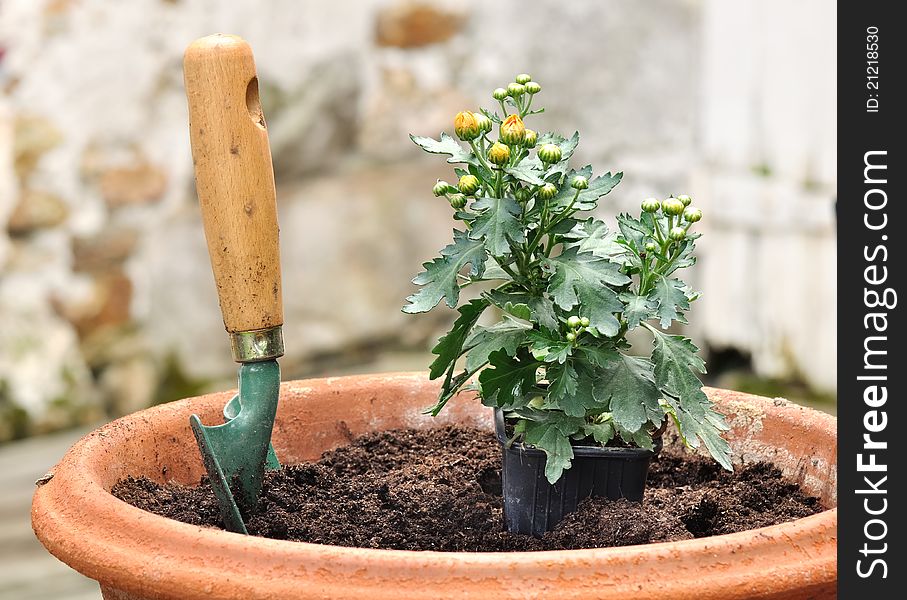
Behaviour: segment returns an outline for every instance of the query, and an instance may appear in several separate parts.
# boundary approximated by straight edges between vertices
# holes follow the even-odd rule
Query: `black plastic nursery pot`
[[[662,439],[656,437],[654,450],[573,444],[574,459],[571,466],[554,485],[549,483],[545,475],[546,457],[544,452],[517,442],[508,445],[504,415],[502,409],[495,409],[495,429],[497,438],[502,447],[502,484],[504,503],[504,517],[507,530],[512,533],[540,536],[553,528],[567,515],[575,511],[580,501],[590,497],[604,497],[615,500],[623,498],[633,501],[642,501],[649,467],[652,459],[662,448]]]

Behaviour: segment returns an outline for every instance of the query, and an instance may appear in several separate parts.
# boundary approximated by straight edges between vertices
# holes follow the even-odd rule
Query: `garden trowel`
[[[283,319],[275,187],[267,131],[259,100],[257,75],[251,48],[241,37],[218,34],[198,39],[187,48],[184,58],[184,76],[188,103],[191,146],[204,229],[225,327],[230,337],[234,360],[240,363],[238,393],[223,409],[224,424],[205,426],[196,414],[189,418],[227,530],[248,533],[241,514],[255,508],[266,468],[280,468],[270,443],[279,394],[280,372],[276,359],[283,355],[282,323]]]

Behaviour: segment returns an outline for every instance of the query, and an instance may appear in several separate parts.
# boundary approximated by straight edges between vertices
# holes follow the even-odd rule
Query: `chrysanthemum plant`
[[[567,165],[579,142],[578,132],[568,138],[555,133],[538,134],[524,125],[525,118],[543,111],[530,108],[541,87],[527,75],[518,75],[515,82],[492,93],[501,110],[457,113],[453,126],[459,141],[442,132],[440,140],[411,135],[412,140],[427,152],[450,156],[446,162],[457,164],[458,185],[438,181],[432,192],[448,201],[462,227],[453,231],[453,241],[412,281],[422,287],[406,300],[405,313],[427,312],[443,301],[460,312],[450,331],[434,346],[430,377],[444,377],[438,401],[429,411],[436,416],[448,400],[478,374],[477,389],[484,404],[504,410],[516,439],[546,452],[546,477],[554,484],[574,458],[571,440],[604,445],[622,443],[650,449],[670,416],[688,446],[704,445],[719,464],[731,470],[730,448],[720,434],[728,427],[703,391],[698,374],[706,370],[697,348],[688,338],[664,332],[674,322],[686,323],[684,314],[698,295],[676,276],[678,270],[694,265],[695,225],[703,216],[687,196],[643,200],[641,216],[618,215],[618,231],[611,231],[604,222],[586,214],[621,181],[622,173],[593,176],[592,166],[573,169]],[[627,333],[642,326],[654,340],[648,356],[631,355]],[[484,282],[485,292],[458,307],[461,289]],[[480,316],[494,306],[501,320],[490,326],[479,325]]]

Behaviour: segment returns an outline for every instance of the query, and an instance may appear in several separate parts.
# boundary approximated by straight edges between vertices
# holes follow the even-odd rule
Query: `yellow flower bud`
[[[509,145],[519,145],[523,140],[525,132],[525,126],[520,116],[516,114],[512,114],[507,117],[500,127],[500,140]]]
[[[481,133],[481,128],[473,113],[469,111],[461,111],[456,116],[454,122],[454,127],[456,135],[462,140],[469,141],[476,139]]]
[[[510,150],[508,146],[499,142],[495,142],[487,151],[487,157],[490,162],[496,165],[504,165],[508,163],[510,159]]]

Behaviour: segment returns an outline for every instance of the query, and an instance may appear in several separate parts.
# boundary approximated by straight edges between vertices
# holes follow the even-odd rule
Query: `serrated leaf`
[[[549,298],[542,296],[530,296],[527,301],[532,313],[531,319],[541,327],[555,332],[559,326],[553,303]]]
[[[596,383],[596,396],[600,400],[609,402],[608,409],[617,425],[630,432],[639,432],[649,420],[656,420],[664,414],[659,403],[661,394],[655,383],[652,363],[646,359],[629,355],[619,352],[614,352],[612,361],[605,365],[604,369]]]
[[[479,167],[481,166],[478,160],[471,151],[464,148],[454,139],[446,133],[441,133],[440,140],[435,140],[429,137],[410,135],[411,140],[427,152],[437,154],[446,154],[451,156],[447,160],[448,163],[465,163]]]
[[[653,315],[656,304],[647,297],[638,295],[631,293],[624,293],[619,296],[621,301],[625,303],[624,313],[624,317],[627,322],[627,327],[628,331],[634,329],[641,323],[650,319]]]
[[[406,299],[410,303],[402,308],[405,313],[416,313],[427,312],[436,306],[445,297],[447,305],[452,308],[456,306],[459,298],[459,285],[457,279],[459,272],[468,265],[472,265],[469,273],[471,277],[482,277],[486,256],[484,245],[481,241],[470,240],[464,232],[454,229],[454,242],[443,249],[440,257],[423,264],[424,271],[413,279],[413,283],[424,287]]]
[[[507,302],[519,303],[523,303],[528,305],[530,309],[530,320],[543,328],[553,331],[558,330],[559,326],[554,306],[551,300],[543,295],[531,295],[524,292],[510,293],[497,290],[492,290],[485,295],[490,301],[503,310]]]
[[[549,281],[548,292],[559,307],[568,311],[579,303],[579,315],[590,318],[590,326],[602,334],[609,337],[617,334],[620,326],[613,314],[623,310],[623,305],[614,291],[608,285],[623,286],[630,282],[630,278],[620,272],[620,266],[587,252],[578,253],[576,248],[568,248],[559,256],[545,260],[545,265],[553,274]]]
[[[564,364],[565,371],[570,366],[575,373],[575,385],[560,398],[556,399],[557,406],[568,416],[579,417],[585,417],[588,412],[593,410],[600,412],[605,409],[606,405],[597,399],[595,393],[595,385],[598,373],[587,364],[577,360],[572,360]],[[551,379],[551,368],[549,368],[549,379]],[[554,368],[556,376],[559,367]]]
[[[546,374],[549,381],[548,394],[549,400],[556,403],[569,416],[579,417],[585,415],[585,411],[582,407],[578,407],[574,399],[577,391],[578,375],[571,361],[563,364],[555,364],[547,367]]]
[[[439,397],[435,405],[424,410],[422,414],[430,414],[436,417],[446,404],[475,373],[468,371],[464,371],[454,376],[450,371],[448,377],[445,381],[439,394]]]
[[[697,354],[698,348],[688,339],[681,336],[665,334],[650,326],[654,339],[655,348],[652,355],[656,385],[668,395],[666,399],[672,408],[682,436],[690,446],[697,447],[701,439],[713,457],[726,469],[732,470],[730,447],[720,435],[720,431],[726,430],[727,426],[722,416],[713,410],[711,403],[701,388],[701,383],[696,372],[705,373],[705,364]]]
[[[473,334],[465,344],[467,350],[466,369],[470,371],[476,370],[488,361],[491,354],[498,351],[503,350],[510,356],[515,356],[518,348],[526,339],[527,335],[533,327],[530,322],[505,316],[502,321],[490,327],[478,327]]]
[[[555,363],[564,363],[567,358],[571,354],[572,346],[568,341],[554,337],[547,331],[532,330],[527,336],[530,343],[530,350],[535,358],[544,362]]]
[[[564,470],[569,469],[574,455],[570,437],[579,430],[580,423],[574,419],[570,420],[541,422],[528,421],[526,427],[524,435],[524,443],[544,451],[546,455],[546,465],[545,472],[547,480],[552,484],[556,483],[560,478]]]
[[[612,348],[600,346],[584,346],[579,348],[583,356],[589,364],[595,367],[606,367],[617,359],[617,351]]]
[[[669,279],[660,275],[654,280],[654,287],[648,296],[649,301],[656,306],[656,314],[659,318],[661,327],[665,329],[671,325],[672,321],[676,320],[681,323],[687,323],[682,312],[689,309],[689,301],[685,292],[686,287],[684,283],[676,279]]]
[[[602,446],[604,446],[614,438],[616,432],[612,421],[610,419],[602,422],[590,423],[584,423],[583,428],[583,434],[586,436],[591,436],[596,442]]]
[[[693,254],[695,247],[694,241],[688,237],[683,241],[683,245],[678,256],[665,273],[665,275],[669,275],[682,268],[686,268],[696,264],[696,258]]]
[[[526,240],[523,228],[518,218],[521,208],[518,202],[511,198],[481,198],[472,204],[473,210],[481,211],[479,215],[475,217],[469,235],[471,240],[483,240],[488,253],[497,257],[510,255],[511,251],[508,239],[518,244]]]
[[[611,191],[620,181],[623,174],[619,172],[613,175],[609,172],[604,175],[592,178],[592,167],[588,165],[579,170],[571,170],[567,175],[557,195],[549,201],[549,207],[556,211],[564,210],[573,202],[573,209],[585,211],[594,209],[597,205],[598,199]],[[577,194],[575,189],[570,186],[571,179],[578,175],[588,179],[588,188],[581,191]],[[576,195],[576,202],[572,201]]]
[[[627,240],[635,250],[640,251],[644,248],[647,240],[654,239],[654,229],[637,219],[627,214],[622,214],[617,217],[618,226],[625,240]]]
[[[448,333],[441,337],[431,352],[438,357],[430,364],[430,379],[435,379],[439,377],[455,364],[462,352],[466,341],[479,318],[490,303],[485,299],[474,299],[458,308],[460,315],[456,320]]]
[[[527,303],[519,302],[515,303],[511,301],[507,301],[502,308],[507,314],[517,319],[520,319],[527,322],[531,320],[531,311]]]
[[[567,248],[575,247],[578,252],[588,252],[598,257],[612,260],[616,262],[621,262],[623,256],[626,252],[626,248],[617,242],[618,236],[616,232],[611,232],[605,223],[592,217],[585,221],[577,223],[564,237],[569,240],[566,244]]]
[[[527,351],[518,352],[516,357],[511,357],[505,351],[501,350],[490,354],[489,359],[489,367],[479,373],[479,384],[483,403],[489,406],[505,407],[518,406],[522,403],[524,394],[536,384],[536,374],[540,363],[530,356]]]
[[[531,163],[526,162],[522,162],[514,167],[505,167],[504,172],[510,175],[518,180],[531,185],[541,186],[547,183],[541,176],[545,173],[540,168],[536,169]]]

